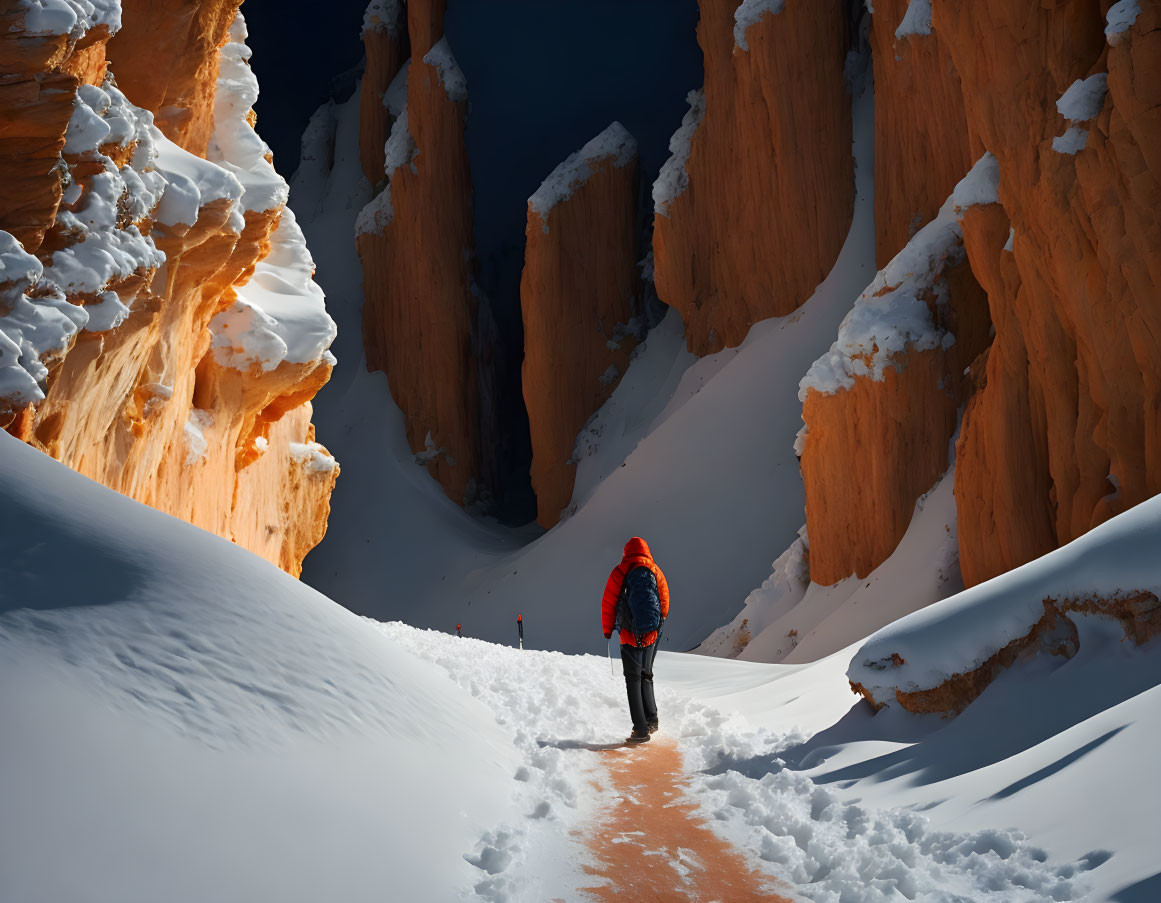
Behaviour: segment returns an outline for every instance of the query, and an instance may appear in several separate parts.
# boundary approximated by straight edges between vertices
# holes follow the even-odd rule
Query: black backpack
[[[642,644],[643,638],[649,633],[660,630],[663,621],[656,577],[650,568],[639,564],[630,570],[625,576],[618,600],[617,613],[617,625],[634,635],[638,646]]]

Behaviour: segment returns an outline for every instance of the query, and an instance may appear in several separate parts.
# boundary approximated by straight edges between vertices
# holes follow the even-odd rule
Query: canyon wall
[[[948,462],[947,445],[964,410],[956,451],[956,491],[960,564],[966,585],[981,582],[1058,547],[1161,490],[1161,395],[1159,391],[1161,231],[1155,212],[1159,199],[1158,4],[1069,2],[1029,13],[1001,3],[962,5],[936,1],[929,15],[923,2],[876,4],[871,31],[876,85],[876,238],[880,259],[904,242],[846,319],[834,346],[802,383],[806,431],[800,442],[813,580],[822,584],[868,572],[888,557],[905,530],[917,497],[934,483]],[[955,184],[965,155],[985,151],[967,177]],[[933,245],[928,234],[942,222],[954,240]]]
[[[472,340],[477,304],[473,281],[472,186],[464,137],[467,85],[442,34],[443,3],[418,0],[406,6],[411,57],[406,76],[406,102],[395,118],[385,151],[386,186],[359,214],[356,240],[364,275],[363,339],[368,368],[386,372],[393,398],[403,412],[410,446],[453,501],[464,505],[477,498],[481,468],[479,378]]]
[[[0,56],[6,76],[0,95],[5,125],[2,153],[14,159],[24,144],[29,165],[8,167],[0,192],[0,360],[0,413],[7,430],[88,476],[139,500],[236,541],[294,574],[324,532],[338,466],[314,438],[309,401],[328,378],[334,360],[326,350],[335,334],[301,234],[286,204],[287,191],[253,125],[252,103],[258,94],[237,2],[161,3],[123,13],[117,0],[105,0],[80,7],[20,4],[4,14]],[[141,88],[141,106],[111,78],[124,64],[126,86]]]
[[[524,266],[520,289],[525,342],[522,383],[529,419],[533,452],[531,477],[538,504],[538,520],[545,528],[554,525],[571,500],[576,467],[574,450],[580,429],[610,395],[626,369],[643,328],[639,300],[637,198],[639,178],[636,141],[619,123],[615,123],[562,163],[529,199]]]
[[[409,45],[405,11],[401,0],[372,0],[365,11],[362,37],[365,53],[365,66],[360,87],[359,120],[359,157],[364,174],[372,185],[377,185],[385,179],[385,146],[395,114],[390,113],[385,95],[409,56]]]
[[[1004,3],[934,4],[934,27],[944,38],[963,83],[966,112],[973,131],[999,162],[999,198],[1010,229],[1007,242],[998,247],[1004,224],[998,210],[979,217],[977,235],[969,237],[972,264],[985,280],[996,333],[979,390],[968,405],[957,449],[956,497],[959,514],[960,560],[965,582],[972,585],[1042,554],[1161,491],[1161,222],[1161,8],[1156,2],[1104,4],[1079,0],[1029,12]]]
[[[689,349],[700,355],[740,344],[755,321],[790,313],[807,300],[831,268],[849,229],[854,202],[850,103],[843,77],[848,25],[843,3],[836,1],[787,0],[784,6],[759,0],[702,0],[698,39],[704,53],[705,88],[691,96],[691,112],[671,143],[672,157],[654,188],[656,217],[653,241],[655,281],[659,297],[682,314]]]

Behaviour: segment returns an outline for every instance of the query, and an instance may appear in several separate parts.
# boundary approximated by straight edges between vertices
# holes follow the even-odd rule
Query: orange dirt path
[[[611,787],[619,798],[590,832],[586,842],[598,864],[585,870],[608,883],[580,889],[597,901],[641,901],[645,903],[688,901],[743,903],[747,901],[792,902],[769,889],[769,879],[751,870],[739,852],[712,832],[682,792],[683,773],[681,756],[674,741],[662,740],[631,747],[619,748],[603,753]]]

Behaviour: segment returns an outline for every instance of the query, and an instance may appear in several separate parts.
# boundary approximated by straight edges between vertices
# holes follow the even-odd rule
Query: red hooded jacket
[[[602,617],[603,633],[610,635],[616,625],[617,604],[623,582],[627,574],[635,567],[642,566],[649,568],[656,577],[662,619],[668,617],[670,600],[666,579],[661,570],[653,559],[648,546],[644,540],[638,537],[634,537],[626,543],[622,560],[612,571],[607,581],[602,598]],[[620,643],[637,646],[635,638],[628,630],[622,629],[620,633]],[[657,641],[657,631],[652,631],[643,637],[643,646],[649,646]]]

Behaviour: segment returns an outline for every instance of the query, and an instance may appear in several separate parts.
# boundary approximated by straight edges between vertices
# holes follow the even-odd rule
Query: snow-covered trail
[[[590,870],[601,882],[581,889],[602,903],[616,903],[625,893],[640,901],[689,901],[693,903],[764,901],[771,903],[792,903],[754,870],[738,850],[712,831],[685,790],[688,780],[680,752],[673,740],[656,738],[645,746],[615,748],[599,753],[608,787],[615,793],[611,803],[588,832],[585,842],[599,865]]]
[[[684,764],[683,792],[699,816],[724,843],[735,847],[753,872],[803,899],[849,903],[885,903],[903,898],[919,901],[986,900],[1002,903],[1085,899],[1088,890],[1083,866],[1058,863],[1016,830],[953,832],[935,830],[920,811],[865,807],[843,796],[841,786],[825,786],[786,766],[779,755],[807,738],[796,725],[813,723],[805,709],[828,709],[837,717],[854,703],[843,679],[842,653],[811,666],[758,665],[662,651],[655,667],[662,736],[675,742]],[[491,827],[464,857],[478,869],[478,879],[466,899],[506,903],[536,900],[591,901],[592,871],[602,866],[583,839],[616,803],[616,784],[603,781],[602,747],[623,739],[630,728],[620,669],[603,657],[517,649],[403,625],[369,621],[406,650],[443,668],[456,683],[492,711],[500,728],[511,736],[522,761],[514,774],[517,818]]]

